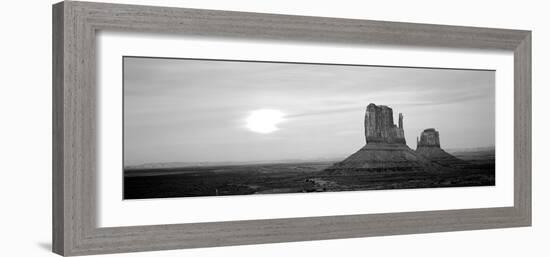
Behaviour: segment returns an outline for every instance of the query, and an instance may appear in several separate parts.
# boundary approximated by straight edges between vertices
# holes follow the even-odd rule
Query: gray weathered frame
[[[358,20],[175,8],[66,1],[53,5],[53,251],[62,255],[78,255],[251,244],[420,233],[527,226],[531,225],[531,31]],[[96,227],[96,86],[96,55],[95,34],[99,30],[130,31],[192,35],[314,42],[337,42],[351,44],[376,44],[499,50],[514,51],[514,131],[515,135],[514,168],[514,207],[509,207],[375,214],[202,223],[100,228]]]

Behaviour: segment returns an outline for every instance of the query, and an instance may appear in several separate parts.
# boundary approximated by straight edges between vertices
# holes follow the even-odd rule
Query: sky
[[[386,105],[393,109],[395,122],[399,113],[403,113],[405,138],[409,147],[416,149],[416,139],[425,128],[434,128],[439,131],[441,147],[445,149],[495,146],[495,71],[444,69],[283,63],[128,57],[124,57],[124,166],[156,163],[179,162],[183,163],[250,162],[294,160],[343,159],[365,145],[364,130],[364,112],[368,104]],[[262,131],[261,125],[271,128]]]

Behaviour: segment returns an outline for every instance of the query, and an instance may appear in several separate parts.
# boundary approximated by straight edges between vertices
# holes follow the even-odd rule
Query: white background
[[[247,246],[125,254],[116,256],[337,256],[405,256],[550,256],[546,243],[550,235],[550,209],[547,197],[550,193],[546,146],[549,142],[546,108],[550,108],[547,98],[549,91],[550,79],[548,75],[550,51],[550,28],[544,1],[429,1],[425,0],[407,1],[361,1],[341,0],[337,1],[291,0],[266,1],[240,0],[199,0],[193,1],[155,1],[159,4],[164,3],[188,7],[261,12],[429,23],[526,29],[533,29],[533,228],[521,228],[381,237]],[[0,195],[2,203],[0,226],[0,233],[3,242],[0,246],[0,256],[53,256],[49,249],[51,245],[51,7],[52,1],[8,1],[2,5],[1,25],[2,29],[1,57],[2,71],[0,79],[0,111],[2,116],[0,148],[3,177],[0,181]],[[145,4],[148,1],[125,1]]]
[[[115,32],[101,32],[96,39],[99,50],[97,60],[98,67],[99,109],[98,113],[99,153],[99,216],[98,223],[100,227],[164,224],[238,220],[263,219],[418,211],[513,206],[513,115],[513,83],[513,56],[511,52],[428,49],[373,46],[365,47],[334,45],[298,44],[290,42],[264,42],[205,39]],[[361,191],[353,192],[338,192],[319,194],[281,194],[246,196],[180,198],[121,201],[123,183],[121,174],[122,160],[121,152],[122,144],[122,74],[120,65],[121,56],[152,56],[257,60],[365,64],[452,68],[495,69],[496,127],[496,187],[468,187],[427,189]]]

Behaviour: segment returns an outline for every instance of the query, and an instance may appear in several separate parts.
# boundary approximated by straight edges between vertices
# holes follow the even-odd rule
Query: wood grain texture
[[[54,5],[52,15],[53,19],[52,26],[52,51],[53,55],[52,60],[52,65],[53,69],[52,74],[52,133],[52,154],[52,184],[53,188],[52,193],[52,236],[53,240],[52,248],[54,252],[63,253],[63,247],[66,245],[64,233],[64,195],[63,152],[64,129],[63,120],[64,103],[63,94],[63,90],[64,66],[63,68],[64,50],[63,46],[64,40],[64,14],[63,16],[64,7],[62,3]]]
[[[526,226],[531,225],[531,33],[527,31],[343,19],[158,7],[66,1],[53,6],[53,244],[54,252],[63,255],[78,255],[250,244],[419,233]],[[104,228],[97,228],[96,183],[97,144],[96,123],[96,56],[95,37],[98,30],[164,33],[184,35],[284,41],[352,44],[357,45],[376,44],[430,47],[482,49],[514,51],[515,117],[514,207],[394,213],[260,220]]]
[[[531,191],[531,151],[532,147],[531,142],[531,118],[531,55],[531,34],[530,32],[525,35],[524,40],[518,45],[514,52],[514,153],[514,206],[520,212],[520,216],[525,219],[525,223],[531,225],[532,209],[531,204]]]

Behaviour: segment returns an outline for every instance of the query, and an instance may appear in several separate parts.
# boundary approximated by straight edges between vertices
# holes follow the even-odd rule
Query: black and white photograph
[[[168,58],[125,56],[123,61],[123,127],[124,199],[134,199],[291,193],[301,193],[485,186],[495,186],[495,70],[448,69],[425,67],[403,67],[317,63],[297,63],[230,60]]]
[[[510,2],[492,0],[422,1],[208,0],[27,0],[3,2],[2,23],[1,161],[2,167],[0,235],[0,257],[96,256],[101,257],[449,257],[549,257],[550,215],[550,163],[548,155],[550,142],[550,34],[548,2],[531,0]]]
[[[550,50],[550,30],[546,1],[518,1],[513,4],[497,0],[423,1],[206,0],[196,1],[168,0],[28,0],[4,2],[2,16],[2,127],[2,205],[0,257],[104,256],[135,257],[352,257],[378,256],[437,257],[517,256],[548,257],[550,226],[550,185],[550,162],[546,153],[550,144],[550,77],[548,73]]]

